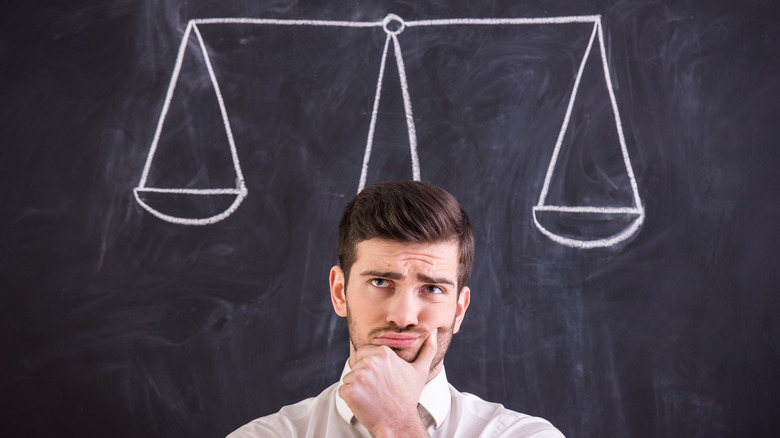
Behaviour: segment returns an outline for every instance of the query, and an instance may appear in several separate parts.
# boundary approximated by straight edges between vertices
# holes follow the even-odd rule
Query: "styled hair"
[[[359,242],[375,238],[398,242],[420,243],[457,242],[459,247],[458,292],[466,285],[472,270],[474,254],[474,242],[472,226],[466,212],[454,196],[440,188],[424,182],[412,181],[397,181],[377,184],[367,187],[348,203],[339,224],[337,249],[339,262],[347,281],[351,267],[356,258],[356,247]]]

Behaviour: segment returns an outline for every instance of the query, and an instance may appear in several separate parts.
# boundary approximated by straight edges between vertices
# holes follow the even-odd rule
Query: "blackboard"
[[[780,47],[779,6],[769,1],[538,1],[328,2],[80,1],[32,1],[6,5],[0,17],[0,167],[0,316],[2,338],[0,432],[3,436],[223,436],[247,421],[322,390],[337,379],[348,353],[345,323],[332,312],[327,289],[327,271],[335,262],[335,230],[342,208],[360,187],[369,129],[375,119],[365,183],[418,177],[455,193],[472,217],[477,241],[471,308],[445,362],[454,386],[515,410],[547,418],[568,436],[771,436],[780,426],[780,325],[778,321],[780,182]],[[543,204],[631,209],[617,214],[555,214],[541,224],[575,241],[594,241],[638,225],[622,238],[590,249],[564,244],[540,231],[533,210]],[[233,189],[215,194],[148,192],[141,197],[152,208],[174,217],[221,217],[204,225],[175,223],[156,216],[136,200],[137,187]],[[374,109],[382,52],[390,37],[380,104]],[[384,26],[330,26],[319,22],[380,23],[391,13],[400,18]],[[399,74],[393,32],[401,49],[404,72]],[[180,52],[180,74],[174,93],[168,97]],[[561,144],[554,172],[546,179],[556,144]],[[157,148],[144,185],[142,175],[154,144]],[[414,137],[409,136],[408,109],[413,110]],[[212,20],[225,18],[271,20],[262,22]],[[467,19],[495,19],[492,23],[468,24]]]

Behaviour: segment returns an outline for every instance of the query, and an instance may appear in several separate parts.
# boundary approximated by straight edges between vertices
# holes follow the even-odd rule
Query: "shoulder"
[[[246,424],[227,436],[228,438],[288,437],[302,436],[308,428],[311,422],[323,417],[327,418],[328,413],[333,402],[333,398],[337,383],[325,389],[319,396],[305,399],[297,403],[282,407],[277,413],[258,418]]]
[[[486,401],[470,393],[460,393],[452,387],[453,407],[458,406],[457,410],[463,419],[470,418],[473,422],[481,424],[481,432],[480,436],[503,437],[554,438],[564,438],[563,434],[548,421],[542,418],[520,413],[506,408],[501,404]]]

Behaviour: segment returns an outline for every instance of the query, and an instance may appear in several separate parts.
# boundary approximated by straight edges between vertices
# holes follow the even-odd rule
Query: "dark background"
[[[335,228],[343,207],[357,189],[384,35],[383,31],[212,25],[201,27],[225,100],[250,196],[223,222],[201,227],[169,224],[142,210],[133,198],[160,114],[181,38],[189,18],[231,17],[379,21],[389,12],[407,19],[568,16],[602,14],[610,73],[647,219],[636,236],[609,249],[575,250],[553,242],[538,232],[531,219],[590,28],[590,24],[489,28],[407,29],[400,35],[418,134],[422,179],[446,188],[461,200],[475,223],[477,243],[471,307],[445,363],[454,386],[522,412],[545,417],[571,437],[773,436],[780,427],[780,323],[778,317],[780,218],[780,25],[780,5],[770,1],[434,1],[430,2],[154,1],[78,1],[6,2],[0,15],[0,376],[0,435],[14,436],[214,437],[325,388],[337,379],[348,353],[345,323],[331,311],[326,277],[335,260]],[[230,187],[234,179],[211,88],[196,51],[188,51],[178,96],[174,99],[149,183],[164,187]],[[630,197],[601,76],[586,73],[550,198],[571,204],[625,205]],[[407,138],[394,59],[390,56],[368,181],[411,178]],[[219,210],[221,199],[198,204],[162,196],[159,208]],[[600,226],[562,221],[559,227],[571,235],[600,232]]]

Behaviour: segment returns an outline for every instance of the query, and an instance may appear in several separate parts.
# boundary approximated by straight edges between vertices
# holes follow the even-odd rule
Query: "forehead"
[[[356,246],[356,255],[355,264],[409,265],[413,264],[424,269],[447,270],[457,271],[459,259],[459,247],[457,241],[445,241],[430,243],[414,243],[393,241],[376,238],[359,242]]]

